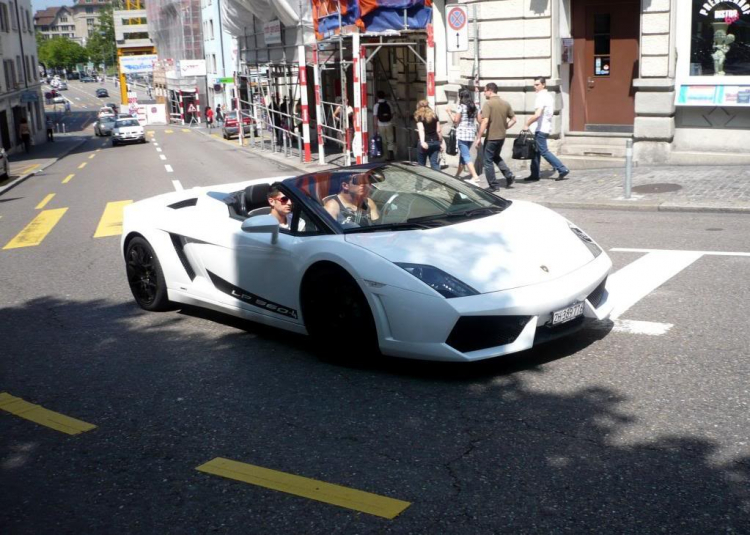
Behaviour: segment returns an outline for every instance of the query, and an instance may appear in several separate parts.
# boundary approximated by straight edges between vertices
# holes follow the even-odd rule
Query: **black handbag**
[[[446,144],[446,153],[449,155],[454,156],[458,154],[457,139],[456,132],[455,128],[451,128],[451,130],[448,136]]]
[[[518,137],[514,141],[512,151],[512,158],[518,160],[529,160],[533,159],[537,151],[537,147],[534,135],[527,131],[522,131]]]

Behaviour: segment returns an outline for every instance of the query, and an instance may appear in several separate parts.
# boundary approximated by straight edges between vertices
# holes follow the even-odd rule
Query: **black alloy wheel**
[[[170,308],[164,275],[157,257],[149,243],[141,237],[135,237],[128,244],[126,252],[126,272],[131,291],[138,305],[147,311],[164,311]]]
[[[305,325],[319,354],[323,358],[349,365],[361,363],[361,359],[371,357],[379,354],[376,325],[368,302],[360,287],[352,277],[341,268],[324,268],[318,270],[306,278],[302,293],[302,309]]]

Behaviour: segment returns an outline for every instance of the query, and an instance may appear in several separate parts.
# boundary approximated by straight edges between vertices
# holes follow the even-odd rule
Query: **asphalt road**
[[[748,337],[750,256],[702,254],[622,314],[620,321],[671,326],[662,334],[645,334],[610,323],[518,355],[464,366],[386,359],[350,367],[320,361],[308,350],[306,338],[190,308],[160,314],[144,312],[134,304],[125,279],[118,236],[94,237],[107,203],[140,199],[175,189],[293,173],[220,140],[184,128],[152,128],[156,143],[111,148],[108,140],[94,138],[49,169],[0,197],[0,248],[9,243],[40,211],[39,202],[54,193],[43,210],[68,209],[38,246],[0,250],[0,353],[0,391],[98,426],[73,437],[0,411],[0,532],[5,533],[512,533],[582,532],[627,533],[750,533],[750,432]],[[750,220],[746,216],[588,211],[565,211],[608,250],[618,271],[650,254],[613,248],[747,253],[750,249]],[[412,504],[396,518],[388,519],[196,471],[216,456],[406,501]]]

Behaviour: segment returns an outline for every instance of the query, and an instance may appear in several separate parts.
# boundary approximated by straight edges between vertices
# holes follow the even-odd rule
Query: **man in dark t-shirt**
[[[506,180],[506,188],[510,188],[516,178],[501,157],[501,151],[505,140],[507,129],[511,128],[517,121],[512,108],[509,103],[500,98],[497,94],[498,89],[496,84],[488,83],[485,87],[485,102],[481,110],[481,122],[473,146],[478,147],[483,135],[487,133],[484,146],[484,172],[489,186],[488,191],[498,191],[500,182],[496,178],[494,166],[496,163]]]

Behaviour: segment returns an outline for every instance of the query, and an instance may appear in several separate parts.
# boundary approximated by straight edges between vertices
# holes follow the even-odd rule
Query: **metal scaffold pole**
[[[364,46],[357,46],[357,52],[359,55],[360,77],[361,111],[361,126],[362,158],[362,163],[368,163],[368,122],[367,79],[367,72],[366,51]]]
[[[299,65],[299,70],[298,77],[300,89],[300,100],[301,102],[300,109],[302,121],[304,152],[304,162],[311,162],[310,136],[308,103],[307,80],[307,73],[305,45],[298,45]]]
[[[360,37],[358,32],[352,33],[352,61],[354,108],[353,112],[354,126],[354,139],[353,150],[357,164],[363,163],[362,158],[362,132],[361,128],[362,118],[362,109],[360,74]]]
[[[319,164],[325,164],[325,150],[323,134],[323,106],[321,101],[320,74],[320,68],[318,54],[318,44],[314,42],[312,51],[313,55],[312,59],[313,63],[314,85],[314,89],[316,105],[316,116],[318,147]]]

